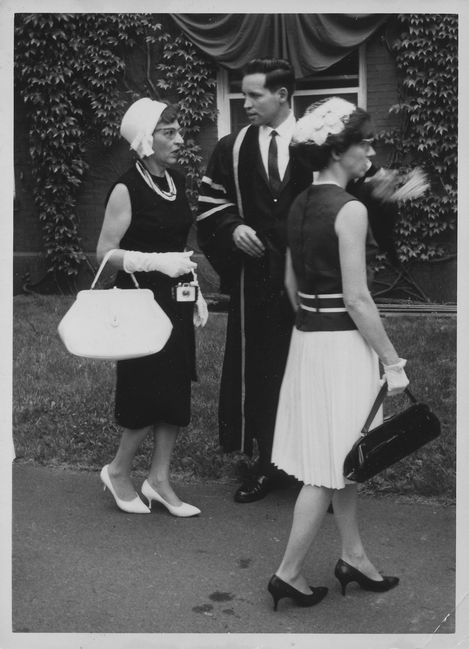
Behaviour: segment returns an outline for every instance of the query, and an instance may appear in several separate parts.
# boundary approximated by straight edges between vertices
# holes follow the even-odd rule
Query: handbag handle
[[[111,256],[117,249],[110,249],[105,255],[93,281],[90,288],[93,290],[106,264]],[[133,273],[130,273],[132,279],[136,287],[136,288],[140,288],[138,283]]]
[[[388,390],[387,382],[386,379],[383,383],[372,407],[364,425],[361,431],[361,435],[364,436],[368,434],[370,426],[374,419],[376,415],[378,410],[382,404],[384,400]],[[407,387],[404,392],[413,403],[417,403],[417,399],[413,395]]]

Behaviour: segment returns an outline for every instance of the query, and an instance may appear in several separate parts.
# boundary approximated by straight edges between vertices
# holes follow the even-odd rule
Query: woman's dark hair
[[[324,144],[318,145],[312,142],[293,144],[291,148],[292,154],[296,159],[301,159],[305,160],[312,166],[313,170],[320,170],[327,166],[333,153],[341,154],[345,152],[351,145],[360,143],[364,139],[368,139],[374,137],[374,131],[370,114],[363,109],[357,107],[346,120],[344,128],[339,134],[329,134]],[[318,102],[307,109],[306,113],[311,112],[323,102]]]
[[[168,104],[167,108],[164,109],[158,121],[159,123],[161,122],[165,124],[170,124],[178,119],[178,106],[173,104]]]
[[[254,74],[261,73],[266,75],[265,82],[265,87],[272,92],[282,87],[286,88],[288,94],[287,98],[289,102],[295,89],[295,78],[293,68],[288,60],[276,58],[258,58],[250,61],[245,67],[243,71],[243,76]]]

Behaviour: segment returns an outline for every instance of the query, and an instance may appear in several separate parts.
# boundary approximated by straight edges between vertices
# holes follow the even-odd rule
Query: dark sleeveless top
[[[121,249],[145,252],[182,252],[186,246],[187,238],[193,219],[185,192],[185,181],[183,176],[172,170],[168,171],[173,179],[177,190],[176,200],[166,201],[147,185],[134,165],[118,179],[111,189],[110,194],[116,184],[123,184],[127,187],[131,201],[132,217],[130,225],[120,242]],[[180,281],[191,281],[192,275],[175,278],[171,278],[162,273],[155,271],[134,273],[140,287],[152,289],[158,302],[166,310],[172,307],[171,288]],[[130,276],[122,271],[117,274],[116,285],[122,288],[133,286]],[[152,176],[155,184],[161,182],[159,178]]]
[[[172,201],[166,200],[156,193],[144,180],[134,165],[118,179],[111,188],[109,196],[116,184],[123,184],[127,187],[131,201],[132,215],[131,224],[121,240],[121,249],[134,250],[145,252],[167,252],[182,251],[186,243],[188,232],[193,220],[185,192],[185,181],[183,176],[173,170],[168,171],[174,181],[177,191],[176,199]],[[164,189],[166,183],[165,179],[152,176],[156,184],[161,183]]]
[[[293,267],[297,281],[300,303],[297,313],[295,327],[302,331],[338,331],[353,330],[357,327],[345,309],[342,297],[342,284],[338,240],[335,230],[335,220],[339,211],[346,203],[357,199],[335,184],[313,184],[296,199],[292,206],[288,219],[287,232]],[[341,311],[327,311],[332,308]]]

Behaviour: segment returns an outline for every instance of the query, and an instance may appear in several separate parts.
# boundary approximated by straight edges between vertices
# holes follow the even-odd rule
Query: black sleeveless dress
[[[155,299],[171,320],[173,329],[167,344],[159,353],[145,357],[117,362],[117,377],[115,401],[115,419],[118,424],[129,429],[137,429],[161,422],[182,426],[188,425],[190,418],[191,380],[195,380],[195,339],[193,321],[193,303],[177,303],[172,296],[172,288],[179,282],[192,280],[192,274],[176,278],[155,271],[134,273],[140,287],[152,290]],[[178,172],[169,171],[177,190],[176,200],[170,201],[166,200],[149,187],[143,179],[134,165],[115,184],[124,184],[129,192],[132,211],[132,221],[120,244],[121,249],[145,252],[183,252],[193,219],[185,193],[185,180]],[[134,285],[129,274],[122,271],[117,274],[116,286],[131,289]],[[152,176],[153,181],[167,190],[165,179]]]

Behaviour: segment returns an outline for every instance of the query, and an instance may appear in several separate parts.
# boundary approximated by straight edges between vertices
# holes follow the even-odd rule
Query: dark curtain
[[[171,14],[174,21],[191,41],[220,64],[231,69],[241,69],[250,59],[260,57],[271,57],[286,58],[292,63],[297,79],[330,67],[367,39],[372,34],[387,20],[389,14]]]

